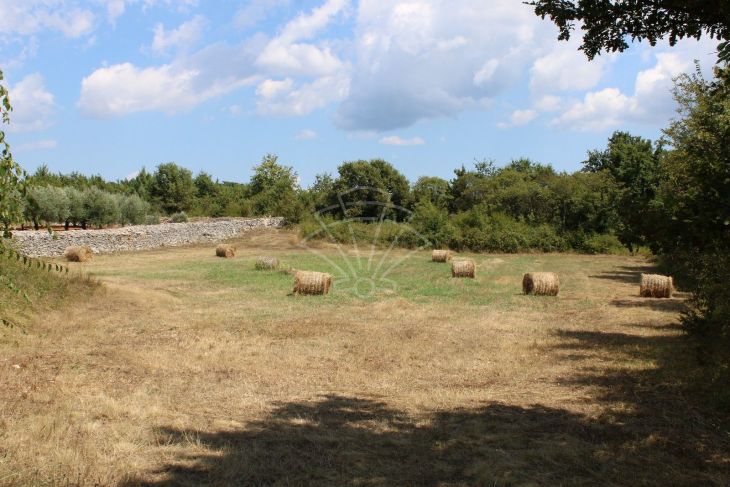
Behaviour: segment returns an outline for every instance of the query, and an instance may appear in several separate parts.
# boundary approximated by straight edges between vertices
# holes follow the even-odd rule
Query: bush
[[[184,211],[180,211],[182,212],[175,213],[170,217],[170,221],[173,223],[184,223],[188,221],[188,217],[186,213]]]
[[[21,215],[25,212],[26,202],[21,193],[15,189],[11,189],[5,198],[5,204],[9,211],[0,214],[0,221],[3,225],[2,237],[6,237],[10,236],[10,227],[15,223],[13,215]]]
[[[516,220],[504,214],[496,214],[488,216],[478,206],[470,210],[459,214],[453,219],[457,230],[455,237],[452,241],[452,247],[459,249],[465,249],[477,251],[515,253],[529,251],[556,252],[568,250],[569,246],[566,240],[561,236],[549,225],[545,224],[534,226]]]
[[[431,202],[427,200],[423,200],[416,205],[411,224],[414,229],[435,248],[448,247],[455,237],[456,231],[450,220],[447,211],[436,206]],[[416,245],[421,245],[426,242],[421,242]]]
[[[661,256],[660,265],[677,277],[679,287],[692,293],[688,308],[683,314],[682,321],[686,331],[696,339],[697,347],[697,356],[702,365],[706,366],[705,376],[715,399],[724,407],[730,406],[730,288],[727,284],[727,277],[730,272],[730,255],[722,246],[701,251],[677,252]]]
[[[144,223],[147,225],[153,225],[160,224],[160,218],[158,214],[154,213],[155,214],[150,214],[146,215]]]
[[[600,234],[596,235],[592,235],[585,239],[582,248],[576,249],[584,253],[591,254],[621,254],[626,253],[626,249],[615,235],[605,234]]]

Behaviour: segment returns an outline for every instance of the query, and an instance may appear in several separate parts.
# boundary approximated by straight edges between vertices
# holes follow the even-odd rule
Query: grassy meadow
[[[660,301],[638,297],[639,274],[652,268],[643,257],[558,254],[463,254],[477,262],[477,279],[451,279],[449,264],[430,262],[430,251],[341,247],[319,242],[302,247],[293,231],[254,231],[234,241],[239,250],[235,259],[215,258],[212,244],[96,257],[88,263],[70,265],[73,272],[102,282],[65,296],[47,313],[26,316],[24,327],[0,328],[0,485],[227,486],[231,485],[398,486],[617,485],[727,485],[730,478],[730,442],[725,425],[692,391],[697,378],[692,345],[680,332],[678,321],[684,295]],[[332,272],[335,286],[328,296],[293,296],[290,268]],[[558,297],[523,296],[520,289],[523,272],[544,270],[560,273],[561,291]],[[256,256],[278,256],[284,270],[255,271]]]

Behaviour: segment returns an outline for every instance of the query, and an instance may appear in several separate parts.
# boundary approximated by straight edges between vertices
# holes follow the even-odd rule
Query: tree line
[[[364,221],[385,219],[409,224],[432,244],[463,249],[516,252],[524,250],[602,252],[620,249],[621,221],[617,204],[625,190],[612,178],[600,171],[557,172],[550,166],[523,159],[514,160],[502,168],[490,160],[476,161],[472,167],[459,166],[450,180],[432,176],[421,177],[413,184],[391,164],[381,159],[343,162],[335,174],[318,174],[310,188],[301,188],[294,168],[280,163],[275,155],[267,154],[254,169],[249,183],[220,182],[204,171],[196,175],[174,163],[159,164],[153,173],[143,169],[132,178],[111,182],[98,176],[52,173],[44,165],[26,179],[30,188],[23,197],[18,192],[15,198],[27,222],[36,227],[57,223],[73,226],[152,223],[161,215],[184,214],[209,217],[275,215],[284,217],[288,223],[311,223],[312,213],[319,212],[327,218],[355,218]],[[625,135],[628,144],[644,144],[648,142]]]

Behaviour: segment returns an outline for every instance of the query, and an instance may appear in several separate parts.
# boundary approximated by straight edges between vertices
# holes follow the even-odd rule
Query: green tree
[[[488,176],[482,172],[474,170],[467,170],[463,165],[454,171],[455,177],[450,182],[450,208],[452,212],[457,213],[469,210],[482,202],[486,195],[488,190],[487,186]]]
[[[23,217],[23,208],[18,203],[17,194],[25,194],[25,173],[20,165],[14,161],[9,145],[6,140],[4,131],[0,130],[0,219],[3,223],[4,227],[3,235],[6,237],[10,235],[10,228],[13,223],[21,221]],[[9,115],[12,109],[8,92],[2,82],[5,77],[0,69],[0,116],[3,123],[10,124]]]
[[[609,139],[607,148],[602,151],[590,151],[584,165],[585,172],[608,172],[619,185],[620,193],[617,204],[618,213],[621,221],[621,227],[618,232],[618,236],[622,243],[633,251],[634,247],[652,242],[652,235],[658,231],[656,227],[657,215],[661,210],[661,201],[656,198],[663,176],[662,159],[665,152],[661,143],[655,145],[650,140],[624,132],[615,132]]]
[[[719,39],[730,40],[730,4],[724,0],[535,0],[528,3],[535,7],[535,13],[543,18],[548,17],[559,27],[559,40],[568,40],[576,24],[580,24],[583,31],[583,42],[580,48],[591,59],[604,50],[609,52],[622,51],[628,48],[627,39],[640,41],[647,40],[651,45],[655,45],[657,41],[666,37],[673,46],[681,38],[699,38],[704,35]],[[721,45],[721,50],[725,50],[727,46]]]
[[[421,236],[427,239],[430,244],[435,248],[439,248],[448,247],[454,238],[456,231],[450,220],[448,213],[445,208],[436,205],[427,199],[422,199],[416,204],[413,216],[410,223]]]
[[[11,231],[12,225],[19,222],[21,220],[15,215],[23,215],[26,207],[26,199],[18,189],[11,189],[4,197],[3,205],[5,205],[6,211],[1,213],[0,221],[3,225],[3,235],[10,235]]]
[[[137,195],[136,194],[119,196],[118,203],[120,214],[120,221],[123,225],[127,224],[136,225],[143,224],[150,209],[149,204]]]
[[[400,219],[406,218],[407,212],[402,209],[410,205],[410,186],[408,180],[389,163],[380,159],[374,159],[369,161],[361,160],[343,163],[338,168],[338,176],[333,186],[333,191],[329,199],[331,205],[344,204],[344,216],[376,220],[382,217]],[[336,211],[342,217],[342,208]]]
[[[174,163],[165,163],[158,166],[153,176],[150,187],[150,195],[153,200],[156,201],[160,208],[169,214],[177,212],[190,210],[192,206],[196,190],[193,180],[191,171],[181,167]]]
[[[726,399],[730,403],[730,304],[730,289],[727,285],[727,277],[730,273],[730,144],[730,68],[717,69],[715,81],[707,81],[699,74],[680,76],[676,82],[675,97],[679,104],[681,116],[664,131],[672,150],[666,156],[667,177],[661,182],[660,193],[665,214],[663,233],[656,235],[656,243],[663,254],[665,263],[675,268],[682,285],[693,293],[692,308],[685,316],[684,322],[688,330],[702,339],[702,357],[719,367],[715,369]]]
[[[65,222],[70,213],[69,202],[66,192],[62,188],[53,186],[40,186],[38,187],[31,187],[28,191],[28,207],[31,208],[33,220],[37,228],[39,222],[44,222],[49,229],[52,223]]]
[[[218,190],[218,185],[213,179],[207,172],[202,171],[197,174],[194,180],[194,184],[196,189],[196,197],[201,198],[211,197],[213,198],[217,196]]]
[[[308,204],[312,210],[318,210],[326,207],[329,203],[331,194],[333,193],[335,180],[330,173],[323,173],[315,175],[315,180],[311,187],[307,190]]]
[[[304,206],[299,194],[296,172],[290,167],[279,164],[277,156],[272,154],[267,154],[263,158],[261,163],[253,168],[254,173],[249,186],[252,211],[258,215],[283,216],[288,223],[298,222],[304,211]]]
[[[94,186],[85,191],[84,200],[85,213],[88,221],[99,228],[115,223],[119,222],[121,218],[120,211],[117,200],[113,195]]]
[[[448,181],[442,178],[429,176],[424,176],[419,178],[413,186],[412,193],[414,201],[417,203],[421,201],[428,201],[438,208],[443,209],[447,209],[449,205],[451,198],[450,190]]]
[[[278,156],[271,154],[266,154],[262,159],[261,163],[253,168],[254,173],[250,182],[250,191],[252,196],[268,190],[274,187],[288,188],[294,191],[297,187],[297,174],[292,167],[282,165],[278,163]]]
[[[134,192],[146,201],[151,201],[150,191],[154,181],[153,175],[148,172],[145,167],[142,167],[140,171],[132,178],[124,182],[127,192]]]
[[[83,192],[73,187],[64,188],[68,202],[69,213],[65,223],[65,228],[68,229],[70,224],[81,225],[85,228],[87,218],[85,204],[85,196]]]

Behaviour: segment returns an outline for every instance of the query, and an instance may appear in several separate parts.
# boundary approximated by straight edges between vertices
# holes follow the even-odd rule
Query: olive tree
[[[134,225],[143,224],[150,209],[149,204],[137,195],[133,193],[132,195],[122,196],[118,199],[118,203],[120,212],[120,223],[125,224],[130,224]]]
[[[100,228],[110,224],[117,223],[120,219],[120,212],[116,197],[111,194],[95,187],[92,187],[85,191],[84,198],[84,205],[88,222]]]
[[[71,187],[66,187],[65,190],[69,205],[69,213],[65,223],[66,230],[70,224],[85,226],[87,220],[85,202],[85,196],[83,192]]]

